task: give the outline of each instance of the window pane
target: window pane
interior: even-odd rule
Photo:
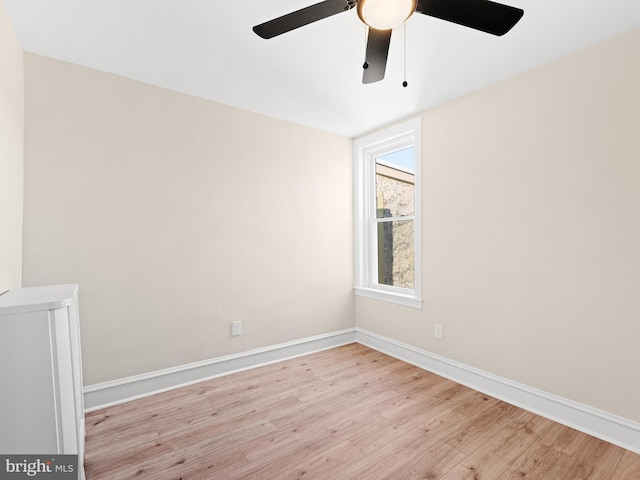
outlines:
[[[399,220],[392,221],[377,222],[378,284],[414,289],[414,220]]]
[[[415,211],[414,148],[410,147],[402,150],[381,156],[376,158],[376,200],[377,218],[381,218],[413,215]]]
[[[414,147],[412,146],[406,148],[376,157],[376,163],[385,165],[413,174],[415,173],[415,166]]]

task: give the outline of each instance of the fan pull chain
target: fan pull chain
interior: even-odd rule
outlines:
[[[403,88],[408,86],[406,70],[406,19],[404,23],[403,21],[403,45],[404,65],[404,80],[402,84]]]
[[[365,35],[365,46],[367,45],[368,39],[368,27],[365,23],[364,29]],[[369,66],[366,56],[366,47],[365,50],[365,59],[363,65],[363,69],[365,69],[366,70]]]

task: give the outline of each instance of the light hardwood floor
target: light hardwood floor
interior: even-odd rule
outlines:
[[[277,479],[348,480],[388,479],[475,480],[530,479],[553,480],[640,480],[640,456],[442,378],[358,344],[352,344],[220,378],[87,414],[86,472],[88,480],[146,479],[153,480],[273,480]]]

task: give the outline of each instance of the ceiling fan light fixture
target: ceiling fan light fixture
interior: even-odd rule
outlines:
[[[358,0],[357,11],[360,18],[365,24],[372,28],[380,30],[389,30],[401,24],[412,15],[417,6],[417,0]]]

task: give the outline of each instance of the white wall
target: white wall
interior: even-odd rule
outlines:
[[[22,237],[23,168],[24,101],[24,85],[23,52],[2,2],[0,0],[0,293],[12,288],[21,287]]]
[[[85,382],[91,384],[347,328],[354,326],[351,241],[351,139],[277,120],[85,68],[26,53],[25,58],[26,112],[24,270],[24,285],[79,282]],[[244,333],[238,337],[230,337],[230,322],[241,319]]]
[[[638,380],[640,325],[640,86],[640,30],[635,31],[423,114],[423,311],[360,298],[356,300],[356,324],[360,327],[531,386],[640,422],[640,384]],[[433,338],[433,323],[444,325],[444,340]]]

